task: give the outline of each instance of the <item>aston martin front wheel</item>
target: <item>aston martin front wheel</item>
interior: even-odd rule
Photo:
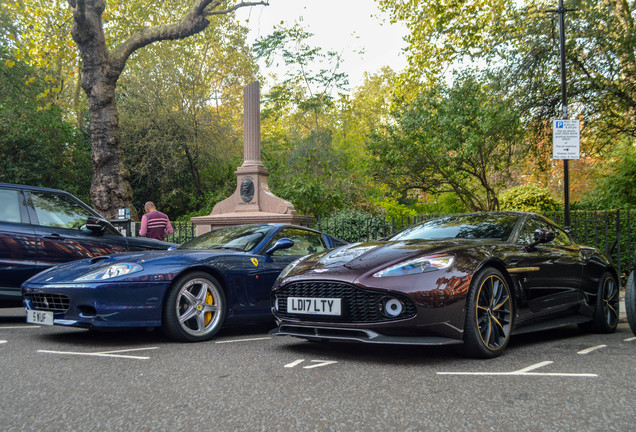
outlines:
[[[474,277],[469,290],[466,307],[466,313],[464,331],[464,351],[470,356],[480,358],[492,358],[501,355],[508,344],[512,327],[513,313],[512,299],[509,287],[505,277],[497,270],[493,268],[485,268]]]
[[[169,337],[176,340],[187,342],[197,342],[211,339],[220,329],[225,319],[227,306],[224,292],[219,282],[209,274],[201,272],[194,272],[180,277],[173,285],[169,291],[164,305],[163,326],[164,333]]]

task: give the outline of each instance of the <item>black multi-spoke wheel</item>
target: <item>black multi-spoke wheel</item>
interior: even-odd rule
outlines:
[[[580,327],[586,330],[591,330],[600,333],[613,333],[617,328],[619,317],[619,288],[615,277],[611,274],[607,272],[601,277],[597,293],[594,314],[591,322]]]
[[[184,276],[175,282],[168,293],[164,307],[163,329],[167,336],[180,341],[193,342],[208,340],[216,334],[223,324],[226,313],[226,304],[224,292],[217,280],[208,274],[200,272],[195,272]]]
[[[635,276],[636,268],[630,274],[627,283],[625,291],[625,300],[626,314],[628,322],[633,333],[636,335],[636,285]]]
[[[464,332],[464,346],[467,354],[475,357],[490,358],[501,355],[508,343],[512,326],[513,308],[509,286],[504,276],[497,270],[493,268],[486,268],[476,275],[469,291],[466,308],[466,318]]]

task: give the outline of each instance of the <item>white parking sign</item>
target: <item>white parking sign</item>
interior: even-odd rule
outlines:
[[[580,159],[580,122],[577,118],[573,120],[553,120],[553,159]]]

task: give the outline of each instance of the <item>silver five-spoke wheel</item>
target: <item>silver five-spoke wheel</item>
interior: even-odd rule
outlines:
[[[225,316],[226,308],[224,292],[216,279],[206,273],[196,272],[180,278],[173,286],[169,292],[164,310],[164,331],[172,338],[184,341],[198,341],[207,340],[214,336],[222,326]]]

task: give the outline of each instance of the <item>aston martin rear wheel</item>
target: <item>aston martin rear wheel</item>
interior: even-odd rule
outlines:
[[[636,269],[630,273],[627,283],[625,291],[625,300],[626,314],[628,322],[633,333],[636,335],[636,284],[635,275]]]
[[[606,271],[603,275],[599,283],[593,319],[591,323],[591,330],[600,333],[613,333],[617,327],[619,319],[619,288],[615,277]]]
[[[227,306],[224,292],[219,282],[209,274],[201,272],[193,272],[180,277],[173,285],[168,293],[164,307],[163,329],[165,334],[172,339],[187,342],[197,342],[211,339],[220,329],[225,319]]]
[[[493,268],[485,268],[474,277],[467,298],[464,334],[464,351],[470,356],[480,358],[492,358],[501,355],[508,344],[512,327],[513,311],[512,298],[508,284],[504,276],[497,270]]]

